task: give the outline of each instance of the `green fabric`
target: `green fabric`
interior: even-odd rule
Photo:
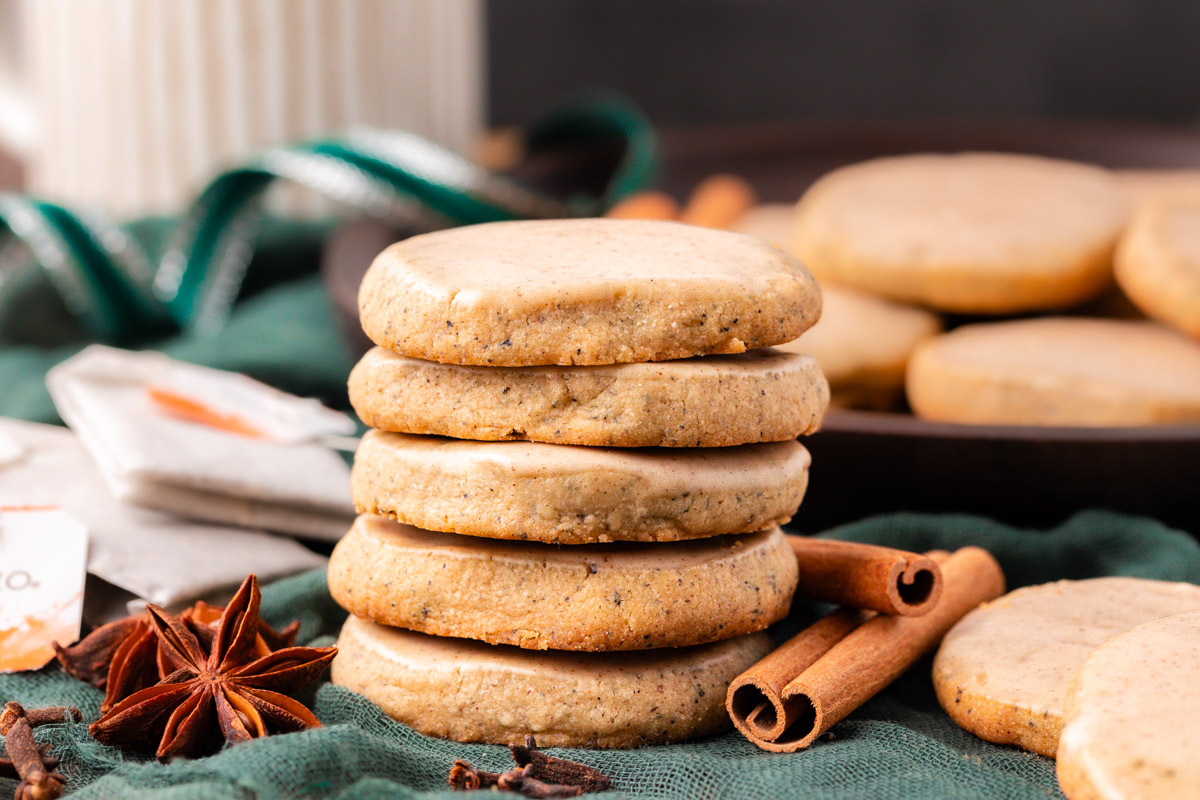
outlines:
[[[765,754],[734,733],[696,743],[622,751],[554,750],[556,754],[595,765],[609,774],[617,788],[596,798],[861,798],[871,800],[898,798],[1058,798],[1053,761],[1013,749],[990,745],[956,728],[938,707],[930,685],[928,659],[832,730],[832,735],[805,752],[788,755]],[[76,798],[141,798],[402,798],[461,797],[447,790],[446,778],[453,759],[462,758],[486,769],[505,770],[512,764],[505,748],[429,739],[389,719],[363,698],[326,682],[315,691],[314,710],[326,727],[242,744],[208,758],[165,765],[125,757],[88,739],[85,724],[39,728],[39,739],[54,742]],[[829,536],[920,550],[978,544],[993,551],[1005,567],[1011,587],[1062,578],[1122,575],[1200,582],[1200,544],[1188,536],[1148,520],[1100,512],[1084,512],[1052,531],[1025,531],[969,516],[895,515],[871,519],[829,532]],[[264,589],[264,617],[275,625],[299,617],[302,641],[330,642],[345,615],[329,599],[322,573],[315,572],[278,582]],[[34,674],[0,676],[0,702],[14,699],[31,706],[70,703],[79,706],[88,720],[96,718],[100,693],[50,668]],[[799,601],[791,617],[775,631],[781,636],[819,610]],[[0,781],[0,797],[11,790],[11,783]]]
[[[180,360],[240,372],[295,394],[316,397],[333,408],[347,409],[346,381],[354,362],[337,329],[331,306],[318,277],[310,276],[271,288],[242,303],[222,331],[211,337],[180,334],[144,344]],[[14,346],[0,348],[0,415],[54,424],[60,421],[44,385],[44,374],[54,365],[81,350],[83,344],[67,344],[54,347]]]
[[[317,275],[322,242],[329,230],[328,222],[302,224],[268,217],[255,233],[255,255],[243,289],[243,297],[225,327],[215,335],[207,336],[167,329],[123,345],[133,349],[154,349],[184,361],[241,372],[291,393],[315,397],[333,408],[347,409],[346,381],[354,361],[338,328],[332,305]],[[18,272],[19,286],[0,296],[0,416],[52,423],[60,421],[44,385],[45,371],[89,344],[88,335],[74,323],[40,269]],[[129,231],[151,255],[157,256],[174,221],[167,219],[147,219],[131,225]]]

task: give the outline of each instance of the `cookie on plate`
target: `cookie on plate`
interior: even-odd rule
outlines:
[[[903,388],[908,359],[917,345],[941,331],[941,322],[937,315],[923,309],[898,304],[867,294],[834,286],[825,286],[823,290],[823,309],[820,321],[797,340],[781,345],[776,349],[814,356],[830,384],[832,405],[844,407],[886,409],[893,405]]]
[[[732,727],[724,708],[725,690],[734,677],[771,651],[770,638],[761,633],[694,647],[621,653],[534,652],[464,640],[433,637],[350,617],[342,630],[332,668],[332,681],[364,695],[390,716],[427,735],[467,742],[522,744],[527,734],[534,734],[540,746],[626,747],[679,741],[717,734]]]
[[[1128,204],[1111,174],[1097,167],[1025,155],[968,153],[952,155],[914,155],[878,159],[838,169],[817,181],[798,203],[794,251],[818,279],[950,312],[992,314],[1070,307],[1099,293],[1111,280],[1111,253],[1128,216]]]
[[[639,220],[581,219],[488,223],[416,236],[391,246],[376,258],[359,288],[360,318],[365,332],[375,343],[403,355],[454,364],[505,366],[604,364],[656,361],[766,347],[793,339],[814,323],[820,314],[820,293],[810,273],[795,259],[753,237],[670,222]]]
[[[1114,171],[1114,175],[1120,188],[1135,208],[1164,199],[1188,195],[1200,197],[1200,169],[1127,169]]]
[[[477,536],[571,544],[622,541],[668,541],[756,531],[786,523],[799,506],[808,482],[809,452],[796,440],[728,448],[634,449],[587,448],[528,442],[479,442],[372,431],[364,437],[356,453],[352,477],[352,495],[359,512],[384,515],[419,528]]]
[[[794,244],[794,228],[796,217],[795,205],[791,203],[764,203],[753,206],[744,212],[728,229],[735,232],[758,237],[775,247],[786,252],[793,252]]]
[[[362,515],[335,549],[328,570],[330,593],[349,613],[383,624],[411,629],[434,635],[468,638],[525,648],[596,651],[688,646],[758,631],[786,616],[798,578],[796,558],[779,528],[757,533],[672,543],[553,546],[540,543],[493,540],[420,530],[379,516]]]
[[[1118,284],[1135,304],[1148,315],[1195,338],[1200,338],[1200,191],[1192,195],[1164,199],[1144,206],[1135,215],[1118,248],[1115,263],[1115,273]]]
[[[1092,426],[1127,426],[1200,421],[1200,344],[1153,322],[1078,318],[1044,318],[968,325],[928,340],[917,347],[908,365],[906,384],[910,406],[919,417],[946,422],[985,424]]]
[[[829,386],[814,359],[769,348],[741,354],[651,363],[569,367],[550,366],[511,368],[450,365],[398,355],[375,347],[352,370],[349,383],[350,402],[365,424],[382,430],[488,441],[517,440],[610,447],[714,447],[787,440],[817,431],[828,404]]]
[[[1066,703],[1065,720],[1057,753],[1057,773],[1061,789],[1070,800],[1186,800],[1200,793],[1200,714],[1200,611],[1191,611],[1148,622],[1103,642],[1088,656],[1075,679]]]
[[[1063,581],[1018,589],[969,613],[945,636],[933,663],[933,683],[940,704],[959,726],[990,742],[1012,744],[1052,758],[1058,747],[1066,698],[1073,679],[1093,649],[1110,637],[1160,617],[1200,608],[1200,585],[1115,577],[1075,581]]]

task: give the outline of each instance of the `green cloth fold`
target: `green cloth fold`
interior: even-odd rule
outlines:
[[[701,742],[621,751],[557,749],[552,752],[599,767],[611,777],[616,788],[595,798],[839,798],[886,800],[894,798],[1059,798],[1052,760],[981,741],[956,727],[936,704],[925,659],[808,750],[790,755],[764,754],[734,732]],[[75,797],[182,800],[217,798],[453,798],[446,781],[451,763],[459,757],[483,768],[500,771],[512,766],[506,748],[430,739],[390,719],[362,697],[324,681],[310,698],[324,728],[231,746],[210,758],[166,764],[126,757],[87,738],[85,723],[40,728],[39,739],[53,743]],[[921,550],[977,544],[993,551],[1004,567],[1011,587],[1065,578],[1123,575],[1200,583],[1200,543],[1150,520],[1103,512],[1084,512],[1050,531],[1021,530],[969,516],[900,514],[874,518],[827,532],[830,537]],[[330,599],[322,572],[313,572],[274,583],[264,589],[263,617],[273,624],[302,620],[301,641],[329,643],[346,615]],[[100,693],[51,667],[32,674],[0,675],[0,701],[17,700],[31,707],[74,703],[90,721],[97,717]],[[782,636],[820,611],[815,605],[798,600],[791,617],[772,632]],[[12,782],[0,781],[0,796],[12,791]]]
[[[242,302],[223,329],[212,337],[180,333],[137,343],[136,349],[149,348],[187,362],[243,373],[292,394],[315,397],[332,408],[347,409],[346,381],[355,360],[338,332],[333,308],[317,275],[311,275],[272,287]],[[86,344],[75,342],[53,346],[7,345],[0,341],[0,415],[47,423],[60,422],[43,380],[47,370],[77,353]]]

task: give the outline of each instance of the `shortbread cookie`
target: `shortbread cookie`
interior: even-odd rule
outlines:
[[[377,347],[366,354],[350,374],[350,401],[365,424],[384,430],[487,441],[526,440],[551,443],[617,447],[711,447],[786,440],[817,431],[829,401],[829,387],[814,359],[769,349],[734,355],[653,363],[584,367],[541,367],[507,368],[460,366],[407,358]]]
[[[1072,318],[1044,318],[965,326],[920,344],[910,360],[906,381],[909,402],[917,416],[935,420],[964,423],[1089,426],[1126,426],[1200,420],[1200,344],[1152,322]]]
[[[786,252],[792,252],[794,247],[794,237],[793,233],[796,217],[796,211],[794,203],[764,203],[752,207],[743,213],[730,227],[732,231],[757,237]],[[823,297],[825,287],[822,288]]]
[[[1057,748],[1068,689],[1081,665],[1094,648],[1109,637],[1160,617],[1200,608],[1200,586],[1132,578],[1101,578],[1081,581],[1063,581],[1018,589],[968,614],[945,637],[933,663],[933,682],[940,703],[958,725],[982,738],[1000,744],[1012,744],[1052,758]]]
[[[1166,199],[1145,206],[1135,215],[1118,248],[1115,263],[1116,281],[1132,301],[1148,315],[1195,338],[1200,338],[1200,191],[1191,196]]]
[[[520,744],[529,733],[543,746],[623,747],[680,741],[712,735],[732,728],[723,703],[731,679],[770,652],[770,638],[760,633],[696,647],[621,653],[530,652],[471,641],[431,637],[350,617],[342,630],[332,668],[332,681],[364,695],[390,716],[425,734],[471,743]]]
[[[819,323],[795,341],[779,346],[779,350],[813,355],[830,384],[833,406],[862,408],[886,408],[891,406],[903,389],[906,365],[913,350],[921,342],[937,334],[941,328],[940,318],[924,309],[901,305],[863,293],[833,286],[823,288],[823,311]]]
[[[970,313],[1003,313],[1068,307],[1094,296],[1110,282],[1112,250],[1128,215],[1128,204],[1110,173],[1092,166],[1023,155],[968,153],[955,155],[916,155],[879,159],[839,169],[820,179],[803,197],[798,208],[795,251],[819,279],[947,311]]]
[[[807,485],[810,455],[796,440],[728,448],[648,449],[589,448],[526,442],[480,442],[372,431],[365,436],[356,454],[352,477],[352,493],[359,512],[385,515],[419,528],[477,536],[571,544],[620,541],[670,541],[761,530],[786,523],[800,504]]]
[[[1072,800],[1194,800],[1200,793],[1200,666],[1200,611],[1191,611],[1150,622],[1107,640],[1089,655],[1075,679],[1066,704],[1065,721],[1057,754],[1057,775],[1064,794]]]
[[[1196,197],[1200,197],[1200,169],[1128,169],[1115,171],[1114,175],[1120,188],[1135,208],[1164,199],[1190,195]]]
[[[799,573],[795,557],[779,528],[758,533],[673,543],[558,546],[539,543],[490,540],[421,530],[378,516],[362,515],[329,559],[329,587],[334,599],[350,613],[381,623],[436,635],[478,639],[494,644],[509,644],[528,649],[625,650],[698,644],[761,630],[787,614]]]
[[[827,284],[822,287],[822,312],[819,322],[798,339],[777,347],[781,350],[815,356],[831,387],[831,404],[837,407],[883,409],[891,407],[902,392],[907,361],[915,345],[941,331],[941,321],[938,316],[926,310],[894,303],[879,297],[847,288]],[[731,228],[736,231],[757,236],[784,250],[795,248],[794,230],[797,214],[794,204],[770,203],[751,207]]]
[[[373,262],[360,288],[359,303],[362,328],[374,342],[403,355],[448,363],[501,366],[603,364],[654,361],[717,353],[736,353],[789,341],[811,326],[820,314],[820,295],[812,276],[796,259],[752,237],[670,222],[639,220],[581,219],[489,223],[416,236],[389,247]]]

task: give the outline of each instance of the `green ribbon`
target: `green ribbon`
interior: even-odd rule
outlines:
[[[261,219],[264,193],[279,179],[301,185],[319,195],[396,226],[425,230],[490,221],[596,215],[625,195],[648,185],[657,161],[657,144],[650,124],[636,107],[617,95],[597,94],[579,99],[546,115],[525,132],[529,149],[598,136],[619,136],[624,145],[622,160],[602,196],[557,200],[494,174],[421,137],[405,132],[356,128],[337,138],[324,138],[266,150],[249,163],[217,175],[175,225],[165,253],[156,265],[122,228],[96,214],[86,214],[22,194],[0,194],[0,225],[22,242],[45,271],[70,312],[80,318],[94,339],[117,344],[170,324],[205,335],[221,329],[236,300],[252,256],[253,231]],[[0,264],[0,292],[4,286],[4,265]]]

